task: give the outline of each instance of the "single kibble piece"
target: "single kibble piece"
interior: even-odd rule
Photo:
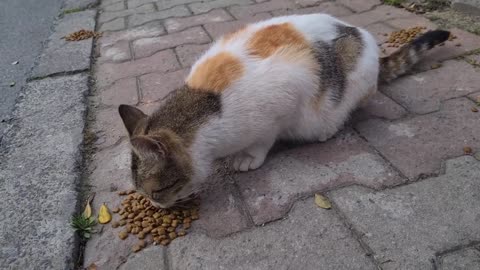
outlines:
[[[113,228],[115,228],[119,227],[119,222],[113,222],[112,225]]]
[[[464,154],[467,154],[468,155],[473,153],[473,151],[471,147],[466,146],[463,148]]]
[[[163,239],[160,243],[161,245],[166,246],[170,243],[170,240],[166,239],[164,241]]]
[[[175,239],[177,236],[175,232],[170,232],[168,235],[171,240]]]
[[[112,212],[115,213],[119,213],[120,211],[121,210],[117,207],[113,209]]]
[[[122,226],[126,225],[127,221],[125,220],[121,220],[118,222],[120,226]]]
[[[142,247],[138,245],[134,245],[132,248],[133,252],[135,252],[135,253],[141,250],[142,248]]]
[[[143,231],[138,233],[138,238],[140,239],[144,239],[145,238],[145,234]]]
[[[186,231],[182,230],[181,230],[176,234],[180,237],[185,236],[186,235]]]
[[[118,236],[119,236],[119,238],[123,240],[127,238],[128,237],[128,233],[127,231],[124,231],[120,232]]]

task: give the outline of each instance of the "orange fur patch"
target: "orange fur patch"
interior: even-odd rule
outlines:
[[[301,50],[304,49],[309,49],[309,45],[301,33],[297,31],[293,25],[289,23],[282,23],[284,24],[271,25],[259,30],[250,38],[248,42],[247,47],[251,54],[262,58],[266,58],[270,56],[276,52],[279,48],[286,46],[290,46],[295,47]]]
[[[234,81],[239,79],[244,74],[244,68],[240,60],[232,54],[228,52],[220,52],[220,53],[205,60],[196,67],[194,71],[187,80],[187,84],[190,88],[199,90],[210,91],[217,93],[221,92],[227,88]]]

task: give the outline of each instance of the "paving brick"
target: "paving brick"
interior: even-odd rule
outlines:
[[[97,86],[101,88],[106,86],[121,78],[133,77],[154,72],[167,72],[177,70],[181,67],[180,66],[172,50],[165,50],[155,54],[150,57],[136,60],[135,61],[120,63],[104,63],[97,65],[96,80]]]
[[[98,40],[98,44],[102,47],[108,47],[113,45],[119,41],[129,41],[141,38],[157,36],[164,34],[166,32],[162,25],[160,21],[154,21],[156,22],[151,22],[138,27],[127,29],[123,31],[102,33],[104,34]]]
[[[127,5],[129,9],[131,9],[147,4],[151,4],[157,1],[153,0],[127,0]],[[174,3],[178,1],[168,1],[168,2],[173,4]]]
[[[334,2],[325,2],[327,3],[323,3],[318,6],[299,9],[281,10],[274,11],[271,13],[275,16],[280,16],[296,14],[305,14],[322,13],[326,13],[336,17],[340,17],[347,16],[353,14],[351,11],[344,7]]]
[[[406,176],[411,180],[442,172],[442,161],[450,157],[462,155],[464,146],[469,146],[475,149],[480,149],[480,141],[478,137],[480,126],[472,124],[478,121],[479,114],[470,111],[474,103],[464,98],[445,101],[440,111],[430,114],[392,122],[375,119],[362,122],[357,126],[357,130],[387,159]]]
[[[246,18],[251,17],[256,14],[264,12],[268,12],[278,10],[287,10],[294,9],[295,5],[291,2],[287,0],[280,0],[276,1],[272,1],[260,3],[252,5],[244,6],[234,6],[229,8],[230,13],[238,19]]]
[[[149,13],[143,14],[135,14],[129,17],[129,27],[138,26],[144,24],[148,22],[157,20],[161,20],[172,17],[179,17],[186,16],[190,15],[190,11],[184,6],[177,6],[172,8],[156,12]]]
[[[101,25],[99,29],[101,31],[116,31],[121,30],[125,28],[125,18],[121,17],[122,18],[118,18],[111,21],[106,22],[102,24]]]
[[[102,7],[102,9],[104,12],[121,11],[125,9],[125,6],[123,1],[119,1],[121,2],[113,3],[113,4]]]
[[[313,7],[317,6],[323,2],[326,2],[323,0],[293,0],[292,2],[296,5],[302,7],[302,8]],[[255,1],[258,3],[264,2],[266,1]],[[269,0],[265,0],[267,1]]]
[[[103,8],[107,6],[117,4],[122,2],[125,0],[104,0],[100,1],[100,7]]]
[[[272,17],[269,13],[260,13],[249,18],[248,18],[237,21],[233,21],[218,23],[210,23],[203,26],[209,34],[213,39],[218,39],[223,35],[227,33],[235,31],[243,27],[247,24],[268,19]]]
[[[106,11],[99,14],[98,21],[100,23],[104,23],[112,20],[119,17],[123,17],[128,16],[134,14],[141,14],[145,13],[154,12],[155,10],[154,5],[152,4],[147,4],[136,8],[123,10],[119,11],[114,11],[110,12]]]
[[[135,270],[139,269],[146,270],[164,270],[168,269],[165,265],[166,258],[164,258],[164,254],[163,250],[166,247],[156,246],[151,246],[141,251],[141,252],[129,257],[127,262],[124,263],[118,270]],[[146,261],[145,258],[150,258]]]
[[[127,78],[118,80],[108,87],[98,90],[101,93],[99,94],[101,103],[105,105],[109,105],[109,106],[113,105],[117,107],[121,104],[126,104],[133,105],[137,104],[138,100],[136,78]]]
[[[246,173],[240,173],[235,178],[247,206],[255,224],[259,225],[280,218],[290,209],[292,202],[302,196],[348,184],[359,184],[379,188],[404,182],[401,178],[355,134],[348,130],[337,135],[337,137],[324,143],[313,144],[297,147],[284,151],[273,152],[267,159],[260,169]]]
[[[97,225],[98,232],[93,234],[91,239],[87,243],[84,255],[84,259],[83,263],[85,267],[95,264],[97,270],[105,270],[124,269],[150,269],[145,267],[150,262],[160,262],[163,258],[163,247],[159,246],[152,246],[144,250],[137,255],[133,255],[132,246],[138,242],[138,238],[131,235],[122,241],[117,235],[126,228],[122,227],[112,228],[111,223],[106,225]],[[98,207],[105,201],[107,205],[110,209],[120,205],[122,197],[118,196],[115,192],[106,191],[104,192],[96,192],[94,200],[92,205],[94,213],[98,213]],[[137,260],[138,256],[153,255],[152,253],[156,253],[148,261],[142,263]],[[155,269],[163,270],[163,264],[158,264]],[[135,261],[137,264],[137,268],[129,268]],[[117,220],[118,216],[114,213],[113,220]],[[118,181],[127,181],[123,179],[118,179]],[[111,160],[111,157],[106,158]]]
[[[352,122],[359,122],[367,119],[374,118],[380,118],[392,120],[398,119],[403,117],[407,115],[407,111],[401,106],[380,92],[377,92],[374,96],[370,97],[366,104],[360,108],[356,111],[352,113]]]
[[[91,164],[91,173],[89,176],[89,184],[95,187],[96,192],[110,192],[118,190],[124,190],[132,188],[130,163],[131,156],[130,143],[128,139],[126,138],[119,144],[109,148],[99,151],[93,156],[93,160]],[[122,122],[117,110],[113,110],[116,114],[114,120],[119,122]],[[128,137],[128,134],[122,123],[122,126],[124,135]],[[109,201],[111,205],[115,205],[114,203]]]
[[[134,53],[136,58],[140,58],[149,56],[161,50],[169,48],[173,48],[179,45],[191,43],[196,44],[202,44],[210,42],[210,38],[201,27],[194,27],[180,32],[158,37],[146,38],[138,39],[133,42],[133,47]]]
[[[418,65],[420,69],[424,70],[429,68],[432,64],[438,61],[442,61],[454,58],[461,55],[465,54],[470,51],[480,48],[480,36],[475,35],[461,30],[455,29],[450,29],[453,35],[457,36],[458,38],[450,42],[446,42],[445,46],[435,48],[428,53],[422,62]],[[456,44],[460,44],[462,46],[456,46]]]
[[[164,24],[168,32],[177,32],[193,26],[197,26],[209,23],[228,21],[234,18],[228,14],[225,10],[219,9],[221,10],[213,10],[207,13],[199,15],[182,18],[177,18],[167,19]]]
[[[140,81],[140,86],[142,93],[142,103],[149,103],[157,101],[162,99],[172,91],[179,88],[184,85],[184,81],[189,70],[180,70],[173,72],[164,74],[162,73],[153,73],[141,76],[139,79]]]
[[[422,114],[432,112],[439,109],[442,101],[456,97],[464,96],[477,91],[480,84],[480,73],[467,63],[463,61],[452,60],[444,62],[442,67],[424,72],[408,76],[398,79],[392,83],[384,86],[382,90],[389,96],[404,106],[410,111],[415,113]]]
[[[102,149],[113,146],[118,143],[121,139],[125,139],[128,135],[120,117],[118,113],[118,109],[116,107],[107,109],[97,111],[95,120],[93,124],[92,130],[95,134],[97,138],[94,143],[94,144],[97,149]]]
[[[194,14],[198,14],[207,12],[213,9],[227,7],[234,5],[245,5],[254,3],[253,1],[249,0],[214,0],[212,1],[195,3],[189,4],[189,8],[191,9]]]
[[[356,0],[339,0],[338,2],[343,5],[344,5],[349,8],[356,12],[363,12],[371,9],[375,7],[376,6],[381,4],[381,0],[364,0],[360,1]]]
[[[437,269],[444,270],[461,270],[465,269],[478,270],[480,269],[480,245],[478,249],[472,248],[468,248],[453,252],[445,255],[440,258],[439,263],[439,268]]]
[[[178,46],[175,50],[182,66],[183,67],[189,67],[193,65],[196,61],[211,45],[210,44],[206,44],[204,45],[182,45]]]
[[[171,269],[375,269],[373,265],[362,249],[342,223],[334,212],[321,209],[315,206],[312,198],[297,203],[287,219],[245,232],[235,234],[227,238],[219,239],[212,239],[200,233],[194,233],[171,243],[168,249],[169,260]]]
[[[387,41],[390,33],[397,30],[391,26],[388,25],[384,23],[375,23],[369,25],[363,28],[365,29],[374,36],[377,41],[377,44],[381,44]]]
[[[214,176],[210,180],[217,183],[208,190],[202,191],[201,196],[200,212],[199,210],[200,219],[192,224],[192,232],[204,233],[213,238],[217,238],[224,237],[233,233],[241,231],[249,227],[248,220],[245,213],[242,209],[242,202],[235,194],[235,188],[225,175],[220,173]]]
[[[475,240],[480,239],[480,226],[478,226],[480,201],[479,193],[480,189],[480,163],[470,156],[464,156],[447,161],[446,174],[441,176],[393,189],[380,192],[375,192],[358,186],[345,188],[331,193],[330,197],[352,225],[359,231],[361,238],[373,251],[373,256],[380,264],[383,269],[434,269],[431,260],[435,259],[435,253],[468,244]]]
[[[393,19],[404,18],[413,18],[417,16],[407,11],[397,8],[390,6],[386,6],[382,5],[370,11],[365,12],[341,18],[353,25],[363,27],[374,23],[381,22]]]
[[[111,46],[99,46],[100,48],[100,56],[97,61],[101,63],[106,62],[121,62],[132,59],[131,58],[130,50],[129,46],[129,42],[124,40],[118,42]]]

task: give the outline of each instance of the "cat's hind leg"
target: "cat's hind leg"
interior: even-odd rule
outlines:
[[[263,164],[268,153],[275,141],[275,138],[270,138],[266,139],[263,139],[253,144],[242,151],[234,155],[233,166],[236,171],[241,171],[246,172],[244,171],[254,170],[258,168]]]

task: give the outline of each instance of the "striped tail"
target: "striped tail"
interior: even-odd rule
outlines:
[[[414,66],[422,57],[425,52],[431,49],[435,46],[446,41],[450,37],[450,32],[442,30],[433,30],[425,33],[389,56],[380,59],[380,65],[379,82],[389,82],[398,77],[404,74]]]

